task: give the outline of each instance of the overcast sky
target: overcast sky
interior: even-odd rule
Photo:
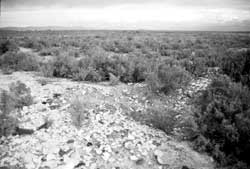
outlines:
[[[234,31],[250,31],[250,0],[2,0],[2,5],[0,21],[0,27],[15,26],[58,26],[75,27],[73,26],[97,29],[141,29],[164,30],[211,30]]]

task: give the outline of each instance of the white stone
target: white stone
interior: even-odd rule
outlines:
[[[178,155],[177,151],[173,150],[172,151],[169,147],[169,149],[161,150],[158,149],[154,151],[154,155],[156,156],[158,163],[164,165],[168,165],[172,166],[173,165],[177,162],[178,156]]]
[[[57,159],[56,154],[51,153],[49,154],[48,154],[46,158],[47,160],[48,161]]]
[[[109,157],[110,159],[110,154],[108,152],[104,152],[102,157],[104,157],[102,158],[106,161],[108,161]]]
[[[124,144],[124,146],[125,148],[130,150],[131,149],[135,148],[132,141],[128,140],[130,141],[126,141]]]
[[[137,161],[139,158],[137,156],[133,155],[131,157],[130,155],[130,160],[135,161]]]

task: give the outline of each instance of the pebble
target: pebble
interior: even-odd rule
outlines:
[[[130,140],[134,140],[136,138],[131,134],[129,134],[127,138]]]
[[[138,158],[140,159],[136,160],[136,165],[141,165],[146,161],[142,158]]]
[[[47,153],[46,161],[56,160],[57,159],[57,155],[52,153],[48,154]]]
[[[106,161],[108,161],[109,157],[110,159],[110,154],[108,152],[104,152],[102,157],[104,157],[102,158]]]
[[[102,154],[102,150],[99,148],[95,150],[98,155],[101,155]]]
[[[130,155],[130,160],[135,161],[139,160],[139,158],[137,156],[133,155],[131,157]]]
[[[127,141],[124,143],[124,147],[129,150],[135,148],[132,141]]]

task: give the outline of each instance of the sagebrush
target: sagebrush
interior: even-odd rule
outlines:
[[[249,144],[250,137],[249,132],[250,134],[250,93],[249,89],[243,86],[239,83],[232,82],[228,77],[224,76],[220,76],[215,78],[212,83],[206,91],[204,91],[197,101],[196,103],[198,107],[196,114],[196,121],[198,125],[197,137],[194,142],[197,149],[203,151],[205,151],[212,155],[221,166],[240,169],[241,168],[248,168],[250,165],[248,158],[250,155],[250,142]]]

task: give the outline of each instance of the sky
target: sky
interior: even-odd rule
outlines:
[[[197,30],[220,31],[250,31],[250,0],[2,0],[0,22],[0,27],[25,27],[32,26],[37,27],[52,26],[75,27],[80,27],[88,29],[124,29],[169,30]]]

